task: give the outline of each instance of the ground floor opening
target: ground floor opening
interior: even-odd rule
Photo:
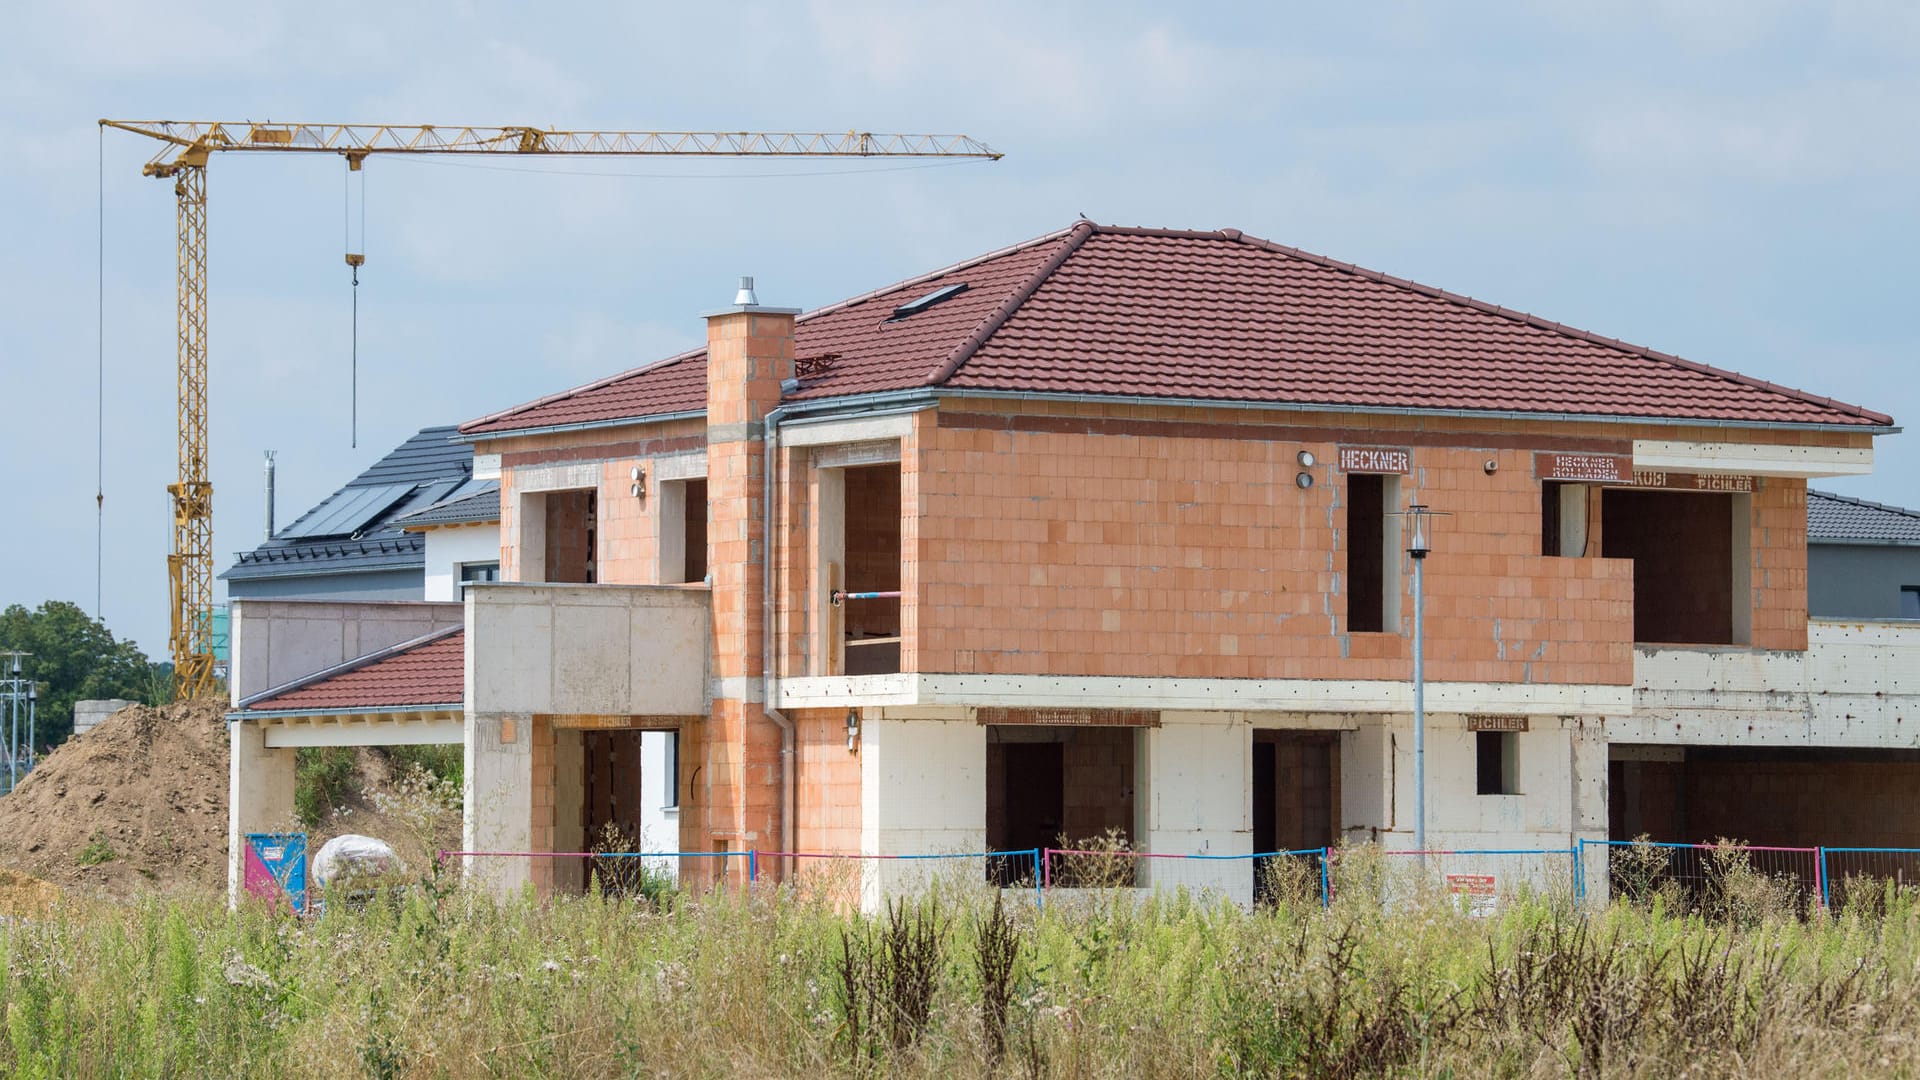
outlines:
[[[1312,850],[1334,845],[1338,823],[1339,781],[1339,749],[1337,732],[1258,730],[1253,735],[1251,806],[1252,846],[1257,857],[1253,862],[1255,900],[1266,899],[1291,861],[1301,861],[1268,853]]]
[[[1033,725],[990,725],[987,729],[986,780],[986,835],[991,852],[1054,848],[1119,851],[1132,850],[1137,832],[1136,795],[1141,729],[1122,727],[1072,727]],[[1069,884],[1087,874],[1100,873],[1105,884],[1133,884],[1133,859],[1069,856],[1047,870]],[[1029,859],[991,859],[989,877],[1009,886],[1034,869]]]

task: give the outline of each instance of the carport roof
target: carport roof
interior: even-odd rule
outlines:
[[[464,698],[464,628],[457,626],[439,630],[313,674],[240,701],[241,712],[285,713],[432,707],[462,709]]]

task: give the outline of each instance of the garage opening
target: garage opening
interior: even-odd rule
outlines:
[[[1748,497],[1715,493],[1607,489],[1602,496],[1601,541],[1606,558],[1630,558],[1634,564],[1634,636],[1636,642],[1674,644],[1744,644],[1750,635]]]
[[[988,727],[987,764],[987,842],[992,851],[1015,851],[1046,848],[1132,850],[1135,833],[1135,791],[1139,728],[994,725]],[[1069,887],[1134,884],[1134,858],[1060,857],[1051,868],[1052,883]],[[989,859],[988,880],[1010,886],[1028,878],[1035,870],[1030,858]]]
[[[901,489],[898,463],[844,469],[844,496],[845,550],[841,623],[845,675],[887,674],[900,672],[901,636]]]
[[[1920,848],[1920,802],[1911,795],[1920,785],[1920,750],[1669,746],[1617,744],[1609,748],[1608,797],[1609,839],[1701,844],[1733,839],[1755,847],[1813,848]],[[1848,876],[1898,879],[1910,884],[1920,883],[1920,857],[1871,858],[1865,853],[1830,852],[1826,869],[1829,891],[1841,887]],[[1751,860],[1764,872],[1793,875],[1805,891],[1816,888],[1812,854],[1755,852]],[[1685,879],[1709,876],[1696,852],[1673,855],[1671,874],[1691,888],[1700,886]],[[1616,879],[1621,860],[1613,860]]]
[[[1272,852],[1313,850],[1334,845],[1338,822],[1338,734],[1333,732],[1255,731],[1253,743],[1252,780],[1252,806],[1253,850],[1259,857],[1254,860],[1254,894],[1256,901],[1266,900],[1292,876],[1310,872],[1317,890],[1318,857],[1263,855]]]
[[[545,495],[545,581],[553,583],[593,583],[596,579],[596,522],[597,498],[595,490],[551,491]]]

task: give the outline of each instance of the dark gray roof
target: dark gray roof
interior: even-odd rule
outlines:
[[[1808,535],[1810,544],[1920,545],[1920,511],[1912,510],[1834,494],[1808,490]]]
[[[452,425],[424,428],[329,497],[275,533],[275,537],[251,551],[239,553],[235,563],[219,576],[229,581],[424,568],[424,539],[420,534],[404,532],[397,518],[438,504],[471,482],[472,445],[454,441],[457,431]],[[362,510],[368,505],[383,505],[369,517]]]
[[[393,524],[402,528],[494,522],[501,519],[499,481],[470,481],[441,502],[394,519]]]

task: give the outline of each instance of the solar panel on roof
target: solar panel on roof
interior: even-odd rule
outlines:
[[[415,484],[390,484],[365,487],[351,487],[336,493],[292,526],[278,534],[277,538],[290,539],[351,535],[408,496],[416,488]]]

